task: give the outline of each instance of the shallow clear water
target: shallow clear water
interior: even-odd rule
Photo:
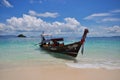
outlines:
[[[65,55],[55,53],[47,52],[41,49],[40,49],[39,45],[36,45],[40,42],[40,38],[26,38],[8,37],[0,37],[0,65],[1,67],[3,63],[23,63],[30,62],[38,64],[50,63],[59,64],[64,64],[71,67],[80,68],[103,68],[112,69],[116,69],[120,68],[120,37],[100,37],[94,38],[96,37],[87,38],[85,45],[84,54],[85,55],[81,55],[80,51],[76,59],[76,60],[77,61],[73,60],[73,58],[65,56]],[[80,40],[80,38],[65,38],[65,43],[68,44],[68,43]],[[74,63],[75,61],[76,63]]]

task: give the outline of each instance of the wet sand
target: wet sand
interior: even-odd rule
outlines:
[[[120,80],[120,69],[113,70],[101,69],[88,69],[72,68],[65,65],[45,65],[47,66],[43,65],[45,66],[21,66],[14,68],[16,67],[12,68],[4,69],[0,69],[0,80]]]

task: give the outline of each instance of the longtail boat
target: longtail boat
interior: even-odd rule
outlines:
[[[83,47],[88,31],[89,33],[88,29],[85,29],[81,39],[80,41],[69,44],[64,45],[66,44],[64,44],[64,39],[63,38],[59,38],[45,39],[45,37],[42,33],[41,38],[42,38],[40,43],[39,46],[43,49],[47,51],[58,53],[65,54],[73,57],[77,57],[79,51],[82,46],[81,52],[83,55],[83,49],[84,51]]]

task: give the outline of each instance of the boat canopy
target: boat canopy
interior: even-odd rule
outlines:
[[[65,39],[61,38],[54,38],[50,40],[54,41],[63,41]]]
[[[54,38],[52,39],[48,39],[43,41],[43,43],[49,42],[51,41],[55,42],[53,41],[63,41],[65,39],[61,38]]]

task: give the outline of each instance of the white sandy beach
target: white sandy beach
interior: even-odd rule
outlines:
[[[1,69],[0,70],[0,80],[120,80],[120,69],[113,70],[99,69],[88,69],[72,68],[65,65],[49,65],[45,66],[45,65],[43,66],[20,66],[15,68]]]

